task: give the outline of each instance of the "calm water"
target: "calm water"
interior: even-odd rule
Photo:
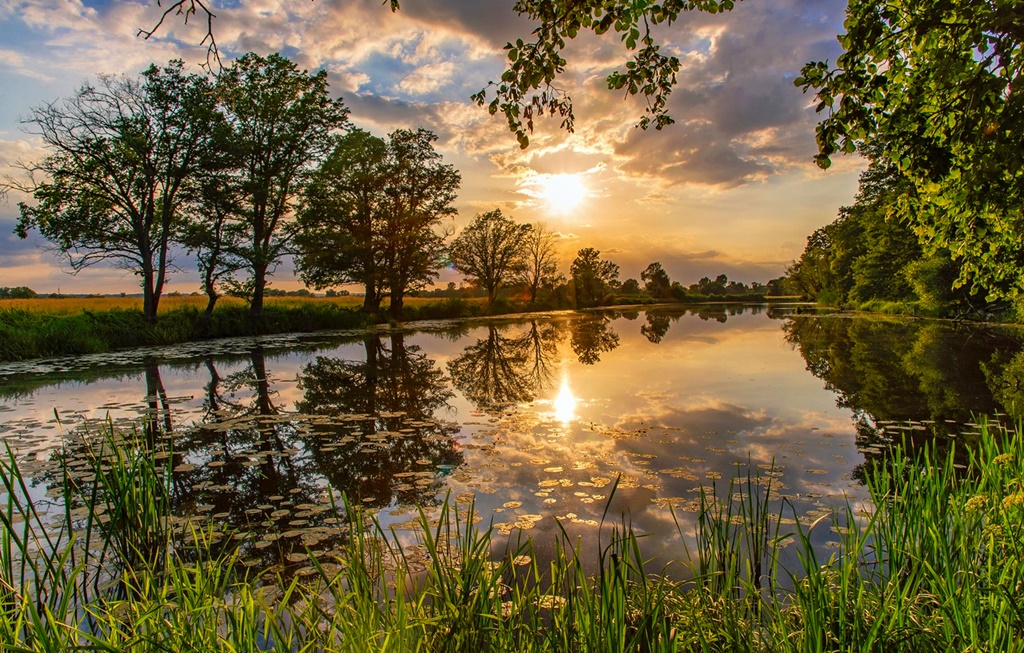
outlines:
[[[757,467],[794,504],[800,518],[814,519],[837,506],[864,502],[865,460],[880,457],[893,440],[970,439],[976,416],[1011,412],[1024,392],[1020,332],[934,322],[821,315],[793,315],[793,308],[717,307],[684,310],[616,311],[426,325],[365,335],[340,333],[243,339],[22,364],[0,364],[0,436],[13,446],[42,503],[50,487],[62,441],[71,457],[104,419],[136,425],[174,472],[173,500],[178,518],[205,519],[239,543],[252,565],[298,567],[303,547],[328,552],[341,536],[330,506],[330,489],[377,511],[382,522],[403,534],[418,507],[436,506],[447,496],[464,505],[474,500],[479,517],[513,537],[532,535],[543,556],[561,527],[592,547],[615,480],[620,479],[608,514],[627,515],[651,555],[663,562],[684,557],[683,541],[692,531],[700,485],[715,482],[721,491],[738,472]],[[822,529],[818,543],[827,547],[833,535]]]

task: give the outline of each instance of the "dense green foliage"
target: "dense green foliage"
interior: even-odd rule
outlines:
[[[953,286],[961,270],[948,250],[923,247],[913,229],[901,220],[896,208],[911,189],[905,177],[884,159],[875,159],[860,178],[860,190],[853,205],[841,208],[837,220],[818,229],[810,236],[802,256],[787,269],[788,284],[805,296],[825,304],[845,306],[853,305],[876,309],[887,305],[899,307],[901,311],[937,316],[970,315],[985,317],[997,307],[987,303],[982,287],[973,292]]]
[[[0,491],[6,499],[0,518],[0,638],[15,651],[67,651],[83,646],[96,650],[155,651],[265,650],[378,651],[821,651],[1021,651],[1024,616],[1017,601],[1024,574],[1024,436],[982,428],[977,445],[955,444],[947,455],[929,447],[902,456],[898,447],[866,475],[873,503],[809,521],[793,521],[771,478],[743,471],[725,488],[705,488],[700,495],[695,549],[683,563],[692,580],[674,582],[645,569],[641,540],[625,525],[602,524],[596,567],[590,567],[566,536],[556,542],[550,563],[540,563],[531,541],[501,544],[490,528],[477,529],[472,505],[446,504],[435,514],[420,512],[417,535],[423,553],[423,569],[378,521],[357,509],[332,504],[338,548],[332,557],[305,556],[305,574],[290,577],[248,569],[237,551],[242,547],[228,532],[166,519],[175,471],[154,457],[154,442],[110,432],[75,469],[60,463],[54,483],[66,509],[56,515],[42,514],[29,500],[29,486],[11,453],[0,459]],[[836,549],[826,560],[813,542],[829,525],[839,535]],[[795,568],[782,567],[782,550],[795,548]]]
[[[846,33],[838,37],[845,50],[833,67],[826,62],[808,63],[796,84],[815,91],[819,100],[818,111],[826,114],[818,129],[819,165],[827,167],[833,154],[868,148],[873,156],[896,168],[907,184],[888,211],[915,231],[928,254],[953,259],[957,267],[957,283],[992,299],[1018,299],[1024,289],[1024,234],[1022,223],[1024,199],[1024,99],[1018,87],[1024,63],[1022,8],[1018,0],[979,2],[972,0],[852,0],[847,7]]]
[[[294,233],[299,273],[307,284],[319,289],[345,283],[358,283],[364,287],[364,312],[376,312],[385,293],[389,296],[390,315],[400,318],[406,294],[424,287],[436,278],[445,258],[445,239],[449,234],[442,221],[456,214],[453,204],[461,181],[460,174],[433,149],[437,136],[426,129],[393,131],[385,141],[358,129],[337,139],[334,151],[313,174],[305,190]]]

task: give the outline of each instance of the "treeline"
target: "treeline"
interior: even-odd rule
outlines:
[[[133,272],[141,283],[144,319],[155,324],[160,301],[177,252],[187,252],[196,264],[208,302],[200,323],[209,325],[218,299],[225,293],[246,299],[253,323],[263,321],[269,279],[285,256],[294,256],[298,274],[308,287],[337,294],[336,286],[356,283],[363,288],[363,312],[378,315],[386,298],[390,317],[401,319],[406,296],[427,291],[447,264],[456,268],[493,306],[501,294],[514,296],[536,307],[589,307],[615,303],[763,294],[763,285],[748,287],[721,276],[686,288],[670,280],[659,263],[652,263],[637,280],[618,281],[619,268],[592,248],[580,249],[567,278],[557,271],[557,236],[543,224],[518,224],[497,209],[477,216],[455,239],[445,219],[453,217],[461,176],[433,147],[438,137],[424,129],[398,129],[382,138],[351,126],[343,101],[330,98],[325,71],[311,74],[279,54],[263,57],[250,52],[213,77],[187,72],[181,60],[150,67],[137,78],[102,77],[81,87],[73,96],[34,109],[26,123],[40,136],[50,154],[28,167],[33,174],[19,189],[32,195],[34,204],[21,203],[17,234],[38,230],[75,271],[103,261]]]
[[[800,258],[788,267],[784,284],[789,290],[826,305],[947,317],[989,317],[995,314],[1005,314],[1010,307],[1007,294],[967,265],[964,256],[955,256],[926,232],[898,217],[914,188],[893,165],[880,158],[874,158],[859,180],[859,191],[852,206],[842,207],[836,220],[812,233]]]
[[[38,296],[36,292],[28,287],[20,286],[18,287],[0,287],[0,299],[31,299]]]

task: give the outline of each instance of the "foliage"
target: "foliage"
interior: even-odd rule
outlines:
[[[539,23],[532,33],[533,40],[518,39],[505,45],[507,66],[498,83],[493,83],[495,98],[487,103],[487,87],[472,97],[480,106],[486,103],[491,114],[501,111],[522,147],[527,148],[535,117],[547,114],[562,118],[561,127],[573,131],[574,119],[572,100],[564,90],[553,85],[557,77],[564,72],[567,62],[561,54],[568,41],[587,31],[600,35],[612,32],[632,55],[624,70],[611,73],[606,80],[609,89],[623,91],[627,96],[641,94],[647,102],[646,114],[638,123],[645,130],[652,124],[659,130],[673,122],[667,112],[666,105],[680,67],[679,58],[662,51],[653,34],[659,25],[670,24],[686,11],[722,12],[732,9],[735,0],[671,0],[664,2],[645,0],[638,2],[591,0],[580,2],[564,0],[517,0],[513,8],[515,12]]]
[[[894,208],[910,190],[905,176],[883,158],[874,159],[860,178],[860,189],[854,205],[840,208],[839,216],[835,221],[818,229],[810,236],[802,256],[787,269],[788,281],[805,296],[826,304],[838,305],[855,304],[865,305],[871,302],[901,302],[932,315],[945,315],[972,310],[983,302],[980,297],[954,290],[954,283],[960,269],[946,250],[927,251],[919,244],[917,234],[899,218]]]
[[[834,68],[826,62],[808,63],[795,84],[816,91],[819,111],[826,114],[817,131],[819,165],[827,168],[835,152],[849,152],[868,146],[906,178],[910,187],[890,209],[908,223],[931,251],[947,250],[959,267],[958,282],[993,299],[1018,297],[1024,287],[1024,240],[1021,227],[1024,196],[1024,99],[1017,88],[1024,63],[1019,1],[977,2],[972,0],[880,2],[876,0],[853,0],[847,7],[846,33],[838,37],[844,49]]]
[[[671,280],[668,275],[659,262],[653,262],[646,267],[641,273],[641,279],[644,283],[644,290],[653,297],[657,299],[666,299],[671,297],[672,289]]]
[[[28,169],[46,178],[19,185],[35,199],[33,207],[23,203],[16,231],[24,239],[30,229],[37,229],[74,270],[109,260],[138,276],[145,297],[144,312],[149,321],[156,321],[158,305],[171,261],[171,244],[179,225],[179,212],[191,173],[214,149],[211,135],[216,129],[218,116],[210,83],[202,76],[186,73],[182,61],[173,61],[162,69],[154,65],[142,73],[142,80],[102,76],[96,85],[84,84],[72,97],[33,109],[27,122],[51,153]]]
[[[526,224],[519,224],[502,214],[500,208],[477,216],[450,245],[449,258],[456,269],[486,290],[489,304],[493,304],[501,287],[527,272],[527,252],[526,248],[532,227]]]
[[[329,99],[326,70],[311,75],[278,53],[265,57],[250,53],[234,61],[218,78],[217,91],[228,128],[216,145],[229,154],[229,163],[218,174],[217,181],[228,198],[223,202],[228,215],[226,229],[235,235],[227,241],[227,252],[249,269],[252,292],[250,315],[258,319],[262,314],[267,275],[289,249],[292,234],[288,224],[306,173],[311,172],[331,151],[334,132],[347,126],[347,110],[341,101]]]
[[[590,247],[579,250],[576,258],[571,267],[571,274],[577,307],[591,307],[601,305],[611,289],[612,283],[618,279],[619,267],[615,263],[601,259],[599,251]]]
[[[37,297],[37,293],[29,287],[20,286],[18,287],[0,287],[0,299],[31,299]]]
[[[384,215],[390,163],[388,142],[361,130],[353,130],[339,138],[333,151],[313,175],[303,194],[302,205],[297,218],[295,242],[297,270],[304,282],[318,289],[349,283],[358,283],[364,286],[364,312],[378,311],[385,280],[383,255]]]
[[[452,165],[443,163],[442,156],[432,147],[438,136],[428,130],[420,128],[415,131],[402,129],[392,132],[389,137],[389,181],[385,197],[382,225],[382,255],[385,271],[385,285],[389,291],[389,312],[393,318],[400,319],[406,292],[425,286],[436,277],[444,259],[444,241],[450,232],[441,224],[444,218],[454,216],[457,212],[453,205],[462,177]]]

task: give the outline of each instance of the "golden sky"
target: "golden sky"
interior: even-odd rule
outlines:
[[[563,272],[579,247],[594,247],[621,266],[621,278],[634,277],[651,261],[660,261],[673,279],[686,283],[723,273],[737,281],[764,281],[782,274],[787,263],[799,256],[810,232],[834,219],[839,206],[852,202],[862,161],[850,156],[825,173],[814,166],[814,101],[791,84],[804,62],[836,58],[845,2],[838,0],[745,0],[725,15],[690,15],[657,33],[666,49],[679,55],[683,66],[669,108],[678,123],[660,132],[635,129],[643,104],[606,89],[605,76],[627,59],[616,38],[584,35],[569,46],[567,74],[558,82],[575,100],[576,133],[559,131],[557,119],[541,120],[527,150],[521,150],[502,119],[473,104],[468,97],[501,74],[505,42],[529,35],[532,25],[512,12],[513,0],[405,0],[396,15],[378,0],[238,0],[215,3],[217,41],[226,60],[252,50],[265,55],[278,50],[309,70],[327,69],[332,91],[350,106],[352,123],[382,136],[395,128],[425,127],[439,134],[438,150],[463,173],[456,230],[480,213],[497,207],[521,222],[545,221],[562,236]],[[40,142],[18,122],[33,107],[69,94],[96,74],[136,74],[150,64],[180,57],[196,68],[205,58],[202,21],[170,24],[150,42],[135,38],[138,28],[152,26],[160,12],[151,1],[2,0],[0,10],[0,166],[5,174],[19,174],[14,164],[45,155]],[[13,193],[0,208],[0,286],[27,285],[40,292],[136,292],[136,279],[117,268],[95,268],[71,277],[37,236],[21,242],[12,233],[20,197]],[[168,291],[199,290],[191,261],[180,255]],[[287,262],[276,271],[273,287],[292,288],[300,286]],[[448,270],[441,281],[459,278]]]

